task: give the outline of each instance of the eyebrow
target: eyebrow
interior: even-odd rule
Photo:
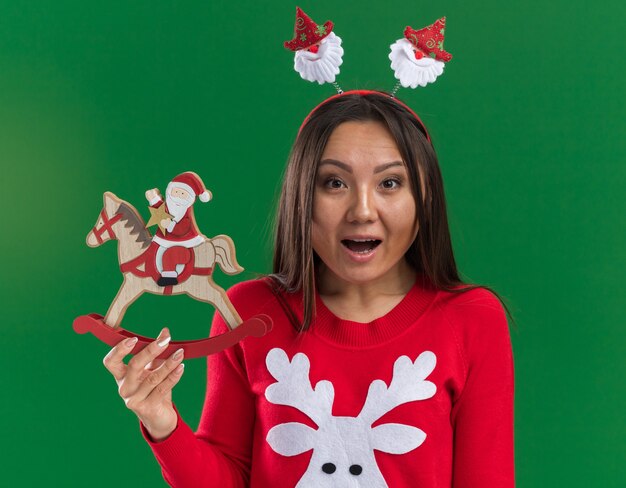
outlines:
[[[338,167],[344,170],[349,173],[353,174],[352,168],[347,164],[337,160],[328,158],[321,161],[319,166],[328,165],[333,165]],[[391,167],[400,166],[404,166],[403,161],[395,161],[387,163],[377,166],[374,170],[374,174],[382,172]]]

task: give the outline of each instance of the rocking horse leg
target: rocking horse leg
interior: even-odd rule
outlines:
[[[136,300],[143,292],[143,288],[140,283],[140,280],[133,275],[125,274],[123,282],[104,319],[104,323],[113,328],[118,328],[128,306]]]
[[[217,285],[210,276],[206,277],[202,276],[193,276],[186,282],[189,283],[184,290],[187,294],[201,301],[207,302],[211,304],[215,307],[231,330],[243,323],[241,318],[228,298],[224,289]]]

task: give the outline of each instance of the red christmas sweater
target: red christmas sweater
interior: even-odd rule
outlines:
[[[514,398],[514,371],[511,344],[504,310],[494,294],[481,288],[458,294],[433,289],[420,274],[414,286],[394,310],[368,324],[338,319],[316,295],[317,316],[309,332],[297,333],[287,317],[290,312],[302,318],[302,294],[287,294],[279,301],[263,279],[239,283],[227,293],[243,319],[262,312],[273,318],[275,328],[263,338],[249,338],[227,350],[208,357],[206,397],[199,426],[195,433],[179,415],[177,429],[165,440],[154,443],[141,423],[141,430],[161,466],[165,480],[173,487],[333,487],[508,488],[514,486],[513,402]],[[211,332],[213,336],[227,331],[223,321],[216,312]]]

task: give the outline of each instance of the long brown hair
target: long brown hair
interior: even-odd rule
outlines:
[[[442,176],[434,148],[427,138],[424,126],[404,107],[383,91],[365,94],[346,94],[328,101],[317,108],[300,131],[291,149],[283,182],[275,226],[273,273],[269,275],[277,291],[295,292],[302,291],[304,312],[301,331],[309,329],[315,310],[315,271],[319,258],[312,248],[311,235],[314,184],[320,161],[330,135],[341,123],[349,121],[376,121],[382,123],[389,131],[394,139],[408,171],[411,187],[416,203],[419,233],[405,255],[406,260],[416,271],[424,274],[437,289],[458,293],[481,287],[489,290],[500,300],[510,318],[511,313],[501,297],[488,286],[464,283],[459,276],[453,253],[448,223]]]

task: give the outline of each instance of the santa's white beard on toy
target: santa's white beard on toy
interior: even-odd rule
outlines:
[[[193,203],[193,199],[187,199],[175,197],[168,193],[166,196],[166,202],[168,213],[173,216],[173,218],[176,222],[180,221],[185,214],[187,210]]]
[[[429,56],[425,55],[420,59],[415,59],[415,52],[412,45],[408,40],[403,38],[396,41],[391,47],[391,52],[388,57],[392,61],[391,67],[394,71],[395,76],[405,88],[415,88],[418,86],[424,86],[435,81],[437,77],[443,73],[445,63]]]
[[[317,53],[313,53],[304,49],[296,51],[295,55],[294,66],[295,70],[300,74],[303,79],[310,81],[316,81],[320,84],[334,82],[336,76],[339,72],[339,67],[342,63],[343,49],[341,45],[342,40],[332,32],[327,37],[322,40]]]

